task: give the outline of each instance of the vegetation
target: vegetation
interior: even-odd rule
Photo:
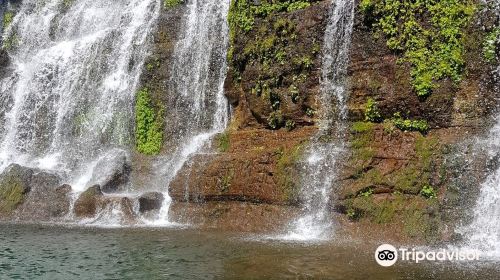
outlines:
[[[417,131],[423,134],[427,133],[429,129],[429,126],[426,120],[417,120],[405,119],[402,117],[400,111],[394,114],[393,118],[388,121],[384,122],[384,130],[388,130],[395,127],[403,131]],[[376,102],[371,98],[369,98],[365,107],[365,121],[368,122],[376,123],[384,121],[379,111]],[[360,126],[360,123],[355,123],[354,126]],[[354,127],[354,131],[358,128]]]
[[[500,27],[495,27],[492,31],[488,33],[483,44],[483,55],[485,59],[489,62],[493,62],[498,59],[497,58],[497,46],[500,39]]]
[[[288,203],[293,204],[298,201],[299,192],[299,188],[296,182],[295,166],[297,162],[300,158],[303,152],[304,147],[303,142],[291,148],[286,148],[282,147],[278,149],[275,153],[277,157],[277,162],[276,166],[277,170],[276,173],[278,184],[282,189],[285,195],[285,199]]]
[[[249,0],[232,0],[228,17],[230,29],[230,47],[228,53],[228,61],[231,67],[229,74],[237,84],[241,81],[242,75],[248,65],[252,65],[253,69],[260,75],[252,79],[253,84],[250,89],[246,88],[242,90],[260,97],[265,106],[269,106],[270,110],[262,109],[262,113],[267,119],[267,126],[271,129],[279,129],[285,126],[289,131],[295,127],[295,123],[288,120],[292,118],[286,114],[282,107],[288,98],[293,104],[298,104],[303,100],[299,86],[305,83],[314,67],[319,50],[319,45],[313,41],[302,44],[301,48],[296,48],[298,37],[296,27],[298,23],[287,14],[291,12],[309,7],[314,0],[301,1],[295,0],[276,1],[272,0],[253,1]],[[304,104],[302,113],[310,116],[314,115],[314,110]]]
[[[418,96],[426,97],[437,87],[436,82],[447,77],[456,82],[461,80],[464,64],[464,30],[471,20],[476,8],[473,0],[444,0],[440,1],[430,0],[401,1],[396,0],[362,0],[359,9],[365,13],[365,21],[369,21],[379,34],[385,35],[387,41],[387,45],[390,49],[404,54],[400,62],[408,62],[411,66],[412,85]]]
[[[222,152],[226,152],[229,150],[230,146],[230,136],[228,131],[225,132],[217,136],[217,138],[216,138],[219,151]]]
[[[138,92],[135,109],[136,119],[136,147],[139,152],[148,155],[153,155],[158,154],[161,150],[163,142],[163,129],[162,112],[155,109],[154,105],[152,103],[148,89],[144,88]]]
[[[379,111],[375,101],[371,98],[369,98],[366,105],[365,110],[365,121],[376,122],[380,122],[383,120],[381,115]]]
[[[426,120],[416,120],[404,119],[402,118],[400,113],[399,112],[394,114],[394,116],[392,120],[393,124],[399,129],[403,131],[416,131],[420,132],[424,134],[429,130],[429,126]]]
[[[173,8],[185,2],[183,1],[185,0],[164,0],[164,7],[167,9]]]
[[[436,198],[437,196],[436,192],[432,186],[426,185],[422,188],[422,189],[420,193],[423,196],[427,198]]]
[[[14,210],[15,210],[17,206],[23,202],[24,198],[24,190],[23,185],[19,178],[14,177],[10,177],[2,181],[0,185],[0,213],[8,214]]]
[[[8,28],[8,26],[12,23],[14,16],[14,14],[12,12],[8,11],[4,13],[3,18],[3,27],[4,29]]]

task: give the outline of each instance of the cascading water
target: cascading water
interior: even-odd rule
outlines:
[[[160,0],[127,0],[123,1],[87,0],[77,0],[73,1],[55,0],[44,1],[26,0],[21,5],[13,21],[6,29],[4,35],[13,68],[12,74],[0,80],[0,102],[2,106],[0,114],[0,170],[14,162],[27,166],[65,172],[68,180],[77,182],[78,177],[86,173],[90,163],[113,149],[128,150],[132,129],[134,94],[145,56],[147,37],[153,27],[161,6]],[[79,192],[86,187],[85,180],[73,185]]]
[[[481,251],[483,256],[487,255],[493,257],[500,258],[500,167],[498,167],[494,172],[487,177],[480,187],[480,194],[473,211],[473,219],[471,223],[457,230],[466,238],[468,248]],[[477,146],[487,150],[490,158],[495,161],[498,166],[500,165],[498,158],[500,150],[500,116],[497,116],[497,123],[491,130],[489,135],[486,140],[479,140]],[[500,20],[500,1],[496,0],[484,2],[489,5],[492,10],[496,12],[497,20]],[[496,70],[497,76],[500,72],[500,65]]]
[[[500,257],[500,169],[498,167],[480,186],[481,191],[477,202],[473,210],[473,219],[471,223],[458,230],[466,239],[466,245],[469,249],[473,249],[481,251],[483,256],[487,255],[494,257]],[[489,156],[494,159],[498,157],[500,149],[500,117],[493,128],[487,140],[482,143],[478,143],[489,150]]]
[[[117,1],[95,0],[50,0],[44,1],[26,0],[21,2],[13,20],[3,32],[4,47],[9,53],[12,71],[0,79],[0,170],[13,163],[59,173],[64,181],[72,185],[74,199],[99,177],[103,175],[95,167],[110,166],[115,159],[127,160],[133,134],[134,98],[136,89],[147,52],[147,39],[153,29],[161,7],[161,0],[129,0]]]
[[[298,240],[324,239],[328,237],[331,231],[332,223],[328,209],[332,185],[336,176],[336,164],[344,149],[343,136],[345,129],[345,121],[347,113],[345,88],[347,68],[354,16],[354,1],[348,0],[334,0],[331,7],[330,16],[324,39],[322,70],[322,87],[320,121],[320,131],[314,138],[306,152],[305,161],[302,166],[304,176],[301,181],[302,185],[302,198],[304,202],[303,215],[291,224],[291,229],[283,239]]]
[[[226,75],[226,58],[229,30],[227,19],[230,4],[230,0],[194,0],[188,2],[188,10],[181,28],[182,35],[175,47],[172,69],[172,73],[168,82],[168,95],[166,124],[168,145],[175,148],[157,162],[157,177],[162,181],[155,184],[166,187],[189,158],[193,154],[201,151],[213,136],[225,129],[228,121],[228,104],[223,93],[223,86]],[[158,220],[153,223],[158,224],[168,223],[168,211],[171,200],[168,196],[168,192],[164,192],[165,200]]]

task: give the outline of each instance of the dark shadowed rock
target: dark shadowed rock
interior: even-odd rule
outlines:
[[[131,169],[126,152],[121,150],[113,150],[101,160],[99,161],[93,171],[93,184],[98,184],[101,186],[101,190],[106,193],[111,193],[119,191],[121,187],[124,187],[128,182]]]
[[[82,218],[89,218],[94,217],[98,210],[101,206],[102,202],[103,194],[99,185],[94,185],[81,194],[75,203],[74,208],[74,212],[77,217]]]
[[[142,213],[149,211],[155,210],[159,210],[162,206],[163,200],[164,202],[164,198],[163,194],[156,192],[150,192],[152,193],[147,193],[142,195],[139,199],[139,211]]]

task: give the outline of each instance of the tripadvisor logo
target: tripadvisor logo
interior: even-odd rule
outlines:
[[[419,263],[423,261],[475,261],[479,260],[480,254],[478,250],[461,250],[457,249],[453,250],[440,249],[432,251],[425,251],[413,249],[401,248],[397,249],[393,246],[389,244],[383,244],[378,247],[375,252],[375,259],[378,264],[385,267],[393,266],[398,260]]]
[[[398,257],[398,253],[396,248],[394,246],[387,244],[382,244],[384,245],[379,246],[375,252],[375,258],[378,264],[382,266],[387,267],[394,265],[397,261]]]

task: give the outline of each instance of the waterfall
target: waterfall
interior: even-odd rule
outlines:
[[[223,86],[226,76],[227,65],[226,57],[229,40],[229,30],[227,19],[230,4],[230,0],[193,0],[188,2],[187,12],[181,26],[181,37],[175,47],[170,78],[167,85],[168,99],[166,107],[167,144],[172,147],[171,152],[159,159],[156,164],[157,178],[162,178],[157,183],[165,188],[174,178],[177,173],[192,155],[200,152],[210,144],[210,139],[215,135],[223,131],[227,125],[228,119],[228,104],[223,93]],[[166,189],[164,194],[166,198],[162,207],[159,220],[153,222],[156,224],[168,223],[168,211],[171,200]]]
[[[345,122],[347,115],[347,107],[346,103],[347,95],[345,87],[354,16],[354,1],[348,0],[333,0],[328,23],[324,39],[322,69],[322,93],[320,97],[321,106],[320,119],[320,130],[311,142],[306,151],[305,160],[302,164],[301,196],[304,203],[302,216],[290,224],[291,228],[284,239],[297,240],[324,239],[331,233],[332,223],[328,207],[333,184],[337,175],[336,168],[344,149],[344,142]]]
[[[479,197],[473,209],[473,218],[471,223],[456,230],[465,237],[468,248],[479,250],[485,255],[496,257],[500,257],[500,163],[498,157],[500,154],[500,116],[497,116],[496,123],[485,140],[478,140],[477,146],[487,151],[491,161],[494,161],[499,166],[493,173],[489,175],[481,185]],[[489,4],[491,9],[495,12],[498,18],[500,18],[500,0],[494,0],[490,1],[486,0],[485,3]],[[500,65],[496,70],[496,74],[500,73]]]
[[[73,187],[78,191],[84,190],[90,178],[92,162],[118,150],[128,152],[133,134],[134,96],[144,60],[147,54],[147,38],[153,29],[161,7],[161,0],[125,0],[119,1],[97,0],[48,0],[44,1],[26,0],[21,2],[12,23],[4,31],[4,42],[10,42],[7,47],[13,70],[10,74],[0,79],[0,171],[12,163],[54,171],[64,174],[66,182],[74,182]]]
[[[488,254],[494,256],[500,256],[500,167],[490,174],[480,186],[480,195],[473,209],[473,219],[471,223],[459,229],[458,232],[464,235],[467,243],[467,247],[480,250],[484,254]],[[489,136],[484,143],[479,143],[482,147],[486,147],[489,152],[490,158],[498,161],[498,157],[500,149],[500,117],[491,131]]]

